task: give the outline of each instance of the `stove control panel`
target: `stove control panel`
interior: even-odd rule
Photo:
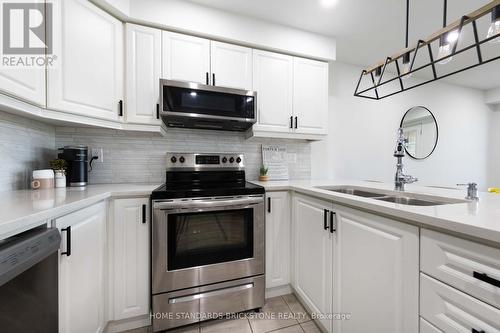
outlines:
[[[225,169],[244,170],[244,155],[236,153],[183,153],[167,153],[167,170],[172,169],[200,170],[219,169]]]

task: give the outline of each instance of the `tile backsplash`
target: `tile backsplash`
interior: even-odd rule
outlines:
[[[48,161],[55,157],[55,127],[41,122],[0,111],[0,154],[1,158],[0,179],[0,191],[7,191],[28,188],[31,181],[32,170],[42,168],[48,168]]]
[[[296,140],[270,139],[253,138],[246,141],[244,133],[213,131],[178,129],[168,129],[166,137],[151,133],[123,131],[104,129],[69,127],[57,127],[55,137],[56,147],[74,144],[80,144],[103,149],[104,156],[103,163],[94,163],[89,178],[90,184],[105,183],[123,183],[127,182],[144,183],[163,183],[165,178],[166,152],[241,152],[245,153],[247,180],[257,179],[262,161],[261,152],[261,144],[278,144],[287,146],[290,179],[305,179],[310,178],[311,170],[311,163],[310,144],[304,141]]]

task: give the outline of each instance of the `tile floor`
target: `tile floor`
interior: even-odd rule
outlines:
[[[233,319],[222,319],[204,322],[168,331],[166,333],[265,333],[269,332],[276,333],[322,333],[306,312],[304,308],[293,294],[271,298],[266,300],[266,304],[262,309],[261,313],[256,313],[250,312],[241,318]],[[143,328],[127,331],[122,333],[152,333],[151,327],[145,327]]]

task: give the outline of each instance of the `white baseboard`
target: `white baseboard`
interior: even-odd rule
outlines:
[[[270,288],[266,288],[265,293],[265,297],[266,299],[279,296],[287,295],[292,293],[292,289],[290,285],[283,285],[285,286],[281,286]]]
[[[150,315],[144,315],[128,319],[116,321],[109,321],[104,331],[106,333],[116,333],[151,325],[151,319]]]

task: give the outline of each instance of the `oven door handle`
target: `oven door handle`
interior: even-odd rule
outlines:
[[[253,197],[249,198],[245,198],[222,200],[196,200],[172,202],[154,202],[154,209],[158,209],[162,210],[167,209],[173,209],[208,208],[219,207],[238,206],[256,204],[263,203],[263,197]]]

